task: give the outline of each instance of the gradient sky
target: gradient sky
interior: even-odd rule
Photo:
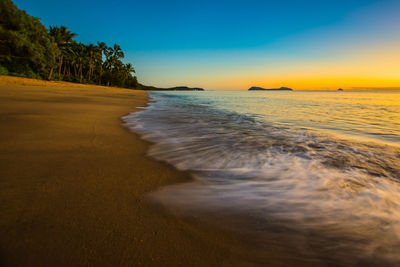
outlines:
[[[298,89],[330,89],[358,87],[400,87],[400,0],[315,0],[257,1],[253,0],[207,1],[156,1],[68,0],[13,0],[18,7],[39,18],[46,25],[64,25],[77,34],[77,40],[86,43],[106,42],[109,46],[117,42],[125,52],[127,61],[134,63],[139,81],[145,84],[165,87],[181,85],[196,86],[208,89],[246,89],[252,86],[275,87],[286,86]]]

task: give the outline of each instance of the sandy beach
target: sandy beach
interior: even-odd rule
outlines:
[[[136,110],[148,101],[147,93],[133,90],[55,82],[0,76],[0,262],[1,266],[77,266],[88,265],[161,266],[183,266],[240,265],[242,256],[232,247],[236,240],[216,230],[195,226],[164,212],[146,201],[146,194],[168,184],[187,181],[191,178],[188,173],[178,171],[164,163],[156,161],[146,156],[148,144],[123,127],[120,117]]]

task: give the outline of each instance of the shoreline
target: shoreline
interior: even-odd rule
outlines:
[[[53,82],[6,76],[0,76],[0,173],[0,257],[0,263],[4,266],[27,265],[141,265],[150,266],[169,265],[186,265],[199,266],[231,264],[248,265],[244,251],[238,248],[236,239],[219,230],[177,217],[145,199],[147,194],[164,186],[193,180],[189,173],[179,171],[169,165],[146,156],[149,144],[123,126],[122,116],[139,110],[135,107],[144,106],[149,100],[146,92],[127,89],[59,82]]]

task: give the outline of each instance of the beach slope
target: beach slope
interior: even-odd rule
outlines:
[[[148,144],[122,126],[120,117],[136,110],[137,106],[145,106],[148,99],[147,94],[142,91],[36,80],[0,76],[0,262],[2,266],[62,266],[93,265],[97,266],[112,265],[147,266],[174,265],[189,266],[224,265],[240,261],[229,256],[232,251],[226,244],[233,243],[215,230],[199,230],[149,204],[146,200],[147,193],[167,184],[187,181],[191,177],[186,173],[177,171],[168,165],[153,160],[145,155]]]

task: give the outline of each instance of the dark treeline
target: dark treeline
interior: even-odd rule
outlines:
[[[120,47],[116,44],[110,47],[103,42],[88,45],[74,41],[76,34],[71,32],[65,26],[46,28],[39,19],[29,15],[24,11],[18,9],[11,0],[0,0],[0,74],[42,79],[57,80],[132,88],[138,88],[137,77],[132,75],[135,71],[132,65],[123,63],[124,54]]]
[[[154,91],[204,91],[204,89],[203,88],[199,88],[195,87],[196,88],[192,88],[185,86],[181,86],[166,88],[161,88],[152,86],[142,85],[144,84],[139,84],[139,88],[143,90]]]

